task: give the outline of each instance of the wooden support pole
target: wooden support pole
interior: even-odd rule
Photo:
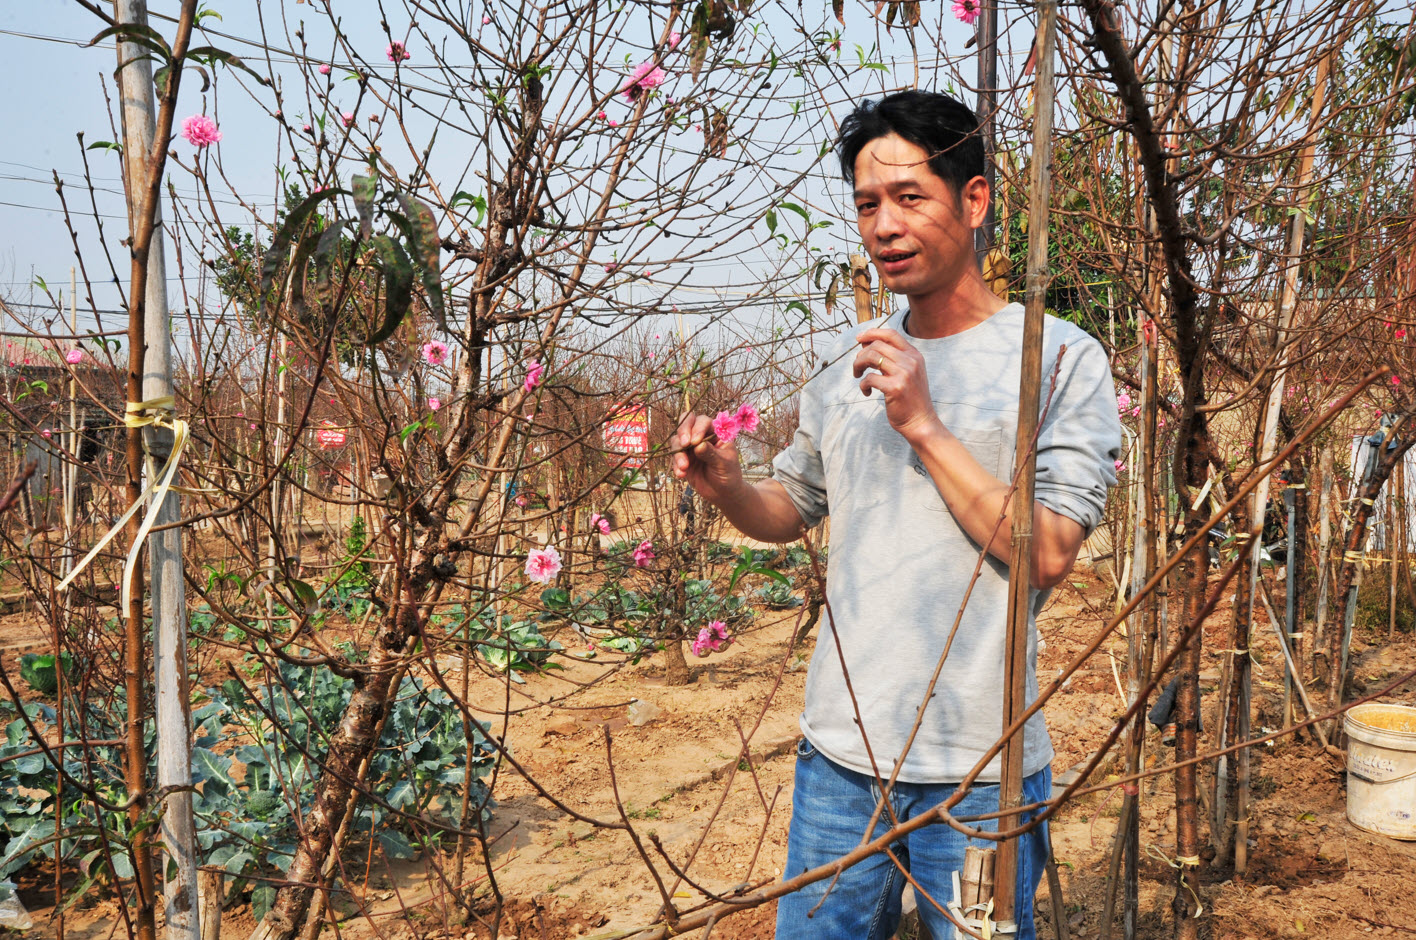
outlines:
[[[126,396],[133,403],[172,395],[171,346],[166,289],[165,252],[160,210],[161,182],[181,74],[181,63],[189,45],[196,11],[196,0],[183,0],[172,50],[173,64],[164,83],[161,113],[155,103],[152,64],[143,46],[119,39],[117,48],[133,273],[129,293],[129,368]],[[166,793],[160,809],[162,844],[175,875],[165,879],[165,934],[169,940],[198,940],[197,844],[192,804],[185,594],[178,494],[170,491],[155,510],[155,529],[146,540],[151,571],[153,683],[158,755],[157,786]],[[128,748],[130,817],[136,826],[148,812],[145,776],[147,763],[142,728],[146,656],[141,565],[134,567],[127,621],[125,678],[130,726]],[[145,460],[150,462],[149,474],[163,465],[172,448],[172,431],[155,426],[128,429],[126,451],[128,504],[140,497]],[[134,835],[134,856],[138,879],[137,932],[140,940],[155,938],[155,882],[149,835],[141,831]],[[118,23],[148,27],[146,0],[117,0],[115,11]],[[128,525],[129,537],[135,539],[141,520],[135,515]]]
[[[1055,25],[1057,9],[1055,0],[1038,0],[1037,60],[1031,176],[1029,194],[1029,244],[1016,447],[1016,486],[1010,509],[1012,537],[1009,582],[1009,604],[1005,653],[1002,728],[1010,727],[1026,708],[1027,651],[1032,625],[1031,557],[1036,454],[1032,444],[1038,425],[1041,394],[1043,332],[1047,283],[1047,249],[1050,199]],[[1022,803],[1024,735],[1021,729],[1005,743],[1002,758],[999,826],[1003,830],[1017,825],[1021,818],[1013,810]],[[1018,841],[1009,839],[998,846],[995,873],[995,920],[1005,932],[1014,921],[1023,900],[1017,897]]]
[[[1323,649],[1323,639],[1330,587],[1332,580],[1330,576],[1332,568],[1329,557],[1331,549],[1332,526],[1331,521],[1331,497],[1334,479],[1334,462],[1333,447],[1329,444],[1322,448],[1319,460],[1320,491],[1319,506],[1319,538],[1317,558],[1318,570],[1318,582],[1314,624],[1314,638],[1309,648],[1315,653]]]
[[[978,93],[976,113],[978,117],[985,150],[985,166],[984,175],[990,189],[990,202],[984,223],[977,232],[975,243],[976,256],[983,267],[995,242],[996,215],[994,198],[996,170],[995,165],[996,144],[994,130],[997,92],[998,0],[982,0],[976,31],[978,54],[977,85]]]
[[[868,256],[861,254],[852,254],[850,258],[851,272],[851,280],[857,323],[864,323],[874,318],[872,310],[870,264]]]

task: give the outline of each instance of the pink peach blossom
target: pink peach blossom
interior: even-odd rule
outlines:
[[[719,652],[726,648],[732,641],[724,622],[720,620],[715,620],[700,630],[696,638],[691,644],[691,649],[695,656],[704,657],[710,652]]]
[[[428,398],[428,404],[430,409],[435,412],[441,408],[442,404],[441,400],[436,397]]]
[[[82,363],[85,353],[80,348],[75,348],[68,351],[65,356],[66,362],[72,365]]]
[[[736,414],[725,411],[720,411],[711,423],[719,443],[728,443],[734,441],[742,429],[740,420]]]
[[[534,361],[529,364],[523,384],[524,389],[528,392],[532,390],[541,383],[544,370],[544,366],[538,361]]]
[[[538,583],[547,584],[554,580],[562,566],[561,558],[555,546],[547,546],[543,549],[534,549],[528,553],[525,569],[526,574],[529,579]]]
[[[647,568],[656,556],[651,541],[646,539],[641,542],[635,549],[633,553],[633,559],[636,567]]]
[[[396,41],[392,41],[386,48],[386,56],[388,60],[395,63],[411,59],[411,55],[402,42]]]
[[[980,5],[979,0],[954,0],[952,10],[957,19],[971,26],[980,15]]]
[[[640,97],[663,83],[667,77],[664,71],[652,61],[646,61],[636,67],[626,85],[622,87],[620,93],[622,97],[631,102],[637,101]]]
[[[423,345],[422,350],[423,356],[428,365],[439,366],[446,361],[448,354],[448,346],[441,341],[433,340]]]
[[[332,70],[330,64],[321,64],[318,68],[319,73],[323,75],[329,75]]]
[[[751,433],[756,430],[760,422],[760,415],[756,408],[749,403],[743,403],[737,411],[736,416],[740,424],[742,432]]]
[[[182,124],[182,135],[190,144],[199,149],[204,148],[221,140],[222,135],[214,121],[203,113],[185,118]]]

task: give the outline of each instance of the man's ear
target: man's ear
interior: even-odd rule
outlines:
[[[986,179],[982,176],[975,176],[964,185],[959,194],[960,202],[964,217],[972,229],[983,226],[992,198],[991,190]]]

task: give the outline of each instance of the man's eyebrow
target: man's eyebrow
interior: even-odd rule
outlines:
[[[881,187],[887,191],[894,192],[906,189],[917,189],[921,188],[920,183],[915,180],[911,180],[906,179],[881,184]],[[869,195],[858,188],[853,190],[853,199],[859,199]]]

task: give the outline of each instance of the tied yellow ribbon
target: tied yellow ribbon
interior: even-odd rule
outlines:
[[[126,558],[121,583],[120,606],[124,616],[128,615],[130,596],[130,584],[141,548],[150,532],[175,477],[181,457],[189,438],[189,424],[175,417],[175,396],[168,395],[140,402],[127,402],[123,422],[129,428],[140,428],[148,425],[170,429],[173,433],[172,448],[161,471],[154,472],[150,452],[148,456],[148,483],[137,499],[57,587],[57,591],[64,591],[84,569],[116,536],[144,503],[148,503],[148,509]]]

